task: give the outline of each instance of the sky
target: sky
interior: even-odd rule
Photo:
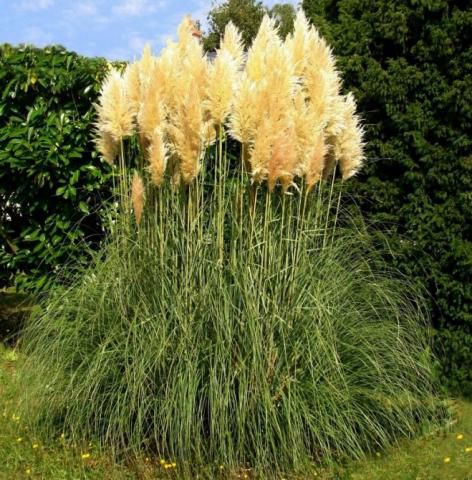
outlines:
[[[15,45],[22,43],[29,43],[40,47],[50,44],[59,44],[69,49],[87,56],[102,56],[112,60],[130,60],[139,56],[145,44],[149,42],[157,54],[169,38],[174,38],[177,27],[184,15],[189,14],[196,20],[200,20],[205,28],[207,15],[214,2],[210,0],[0,0],[0,43],[9,43]],[[266,0],[265,5],[272,6],[277,0]],[[296,0],[284,0],[294,4]]]

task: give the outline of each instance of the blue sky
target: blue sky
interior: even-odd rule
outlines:
[[[8,42],[15,45],[21,43],[31,43],[38,46],[49,44],[60,44],[69,49],[88,56],[103,56],[109,59],[132,59],[139,55],[145,43],[150,43],[156,52],[160,50],[168,38],[173,38],[178,25],[185,14],[191,14],[193,18],[201,21],[205,25],[206,16],[212,5],[212,0],[0,0],[0,43]],[[272,5],[276,0],[266,0],[265,5]],[[285,0],[295,4],[296,0]]]

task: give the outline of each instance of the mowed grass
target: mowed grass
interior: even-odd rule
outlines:
[[[52,438],[43,443],[24,427],[23,419],[19,418],[16,412],[16,396],[14,384],[16,368],[22,357],[14,350],[0,345],[0,480],[21,479],[92,479],[180,479],[178,465],[173,468],[169,460],[166,468],[160,459],[143,457],[118,466],[106,452],[101,452],[91,443],[72,446],[66,437]],[[381,452],[369,459],[330,469],[320,469],[315,479],[327,480],[472,480],[472,403],[462,400],[450,402],[454,413],[453,420],[441,431],[427,434],[420,438],[403,442],[397,447]],[[250,470],[225,474],[223,466],[220,478],[242,479],[251,477]]]

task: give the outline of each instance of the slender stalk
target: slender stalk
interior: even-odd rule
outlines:
[[[328,203],[326,213],[326,220],[323,235],[323,249],[324,247],[325,249],[328,236],[328,231],[329,221],[331,209],[333,193],[336,174],[337,166],[337,161],[333,170],[330,190],[329,195]]]
[[[336,231],[337,224],[339,213],[341,200],[342,194],[342,190],[344,183],[345,182],[341,179],[336,207],[335,216],[333,225],[333,229],[331,242],[331,246],[333,245]]]

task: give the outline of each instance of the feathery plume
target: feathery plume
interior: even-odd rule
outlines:
[[[307,191],[311,190],[321,178],[323,173],[325,162],[325,158],[328,151],[328,147],[326,144],[323,132],[317,132],[313,137],[313,141],[307,153],[305,164],[305,176]]]
[[[94,140],[98,151],[103,159],[112,166],[118,154],[119,150],[118,144],[108,132],[102,131],[98,131],[96,136]]]
[[[221,42],[221,51],[225,51],[229,53],[234,60],[238,68],[239,68],[243,61],[244,55],[244,50],[242,38],[241,34],[231,21],[226,25],[223,38]]]
[[[152,55],[152,52],[150,44],[146,43],[143,49],[142,57],[138,63],[140,79],[141,83],[145,83],[150,76],[154,67],[155,59]]]
[[[125,71],[123,75],[126,92],[130,106],[133,116],[136,116],[138,112],[140,103],[141,87],[139,64],[137,63],[132,63],[127,66]]]
[[[308,44],[310,26],[303,11],[304,10],[299,10],[294,23],[294,32],[288,36],[285,42],[287,48],[291,54],[293,59],[296,75],[301,77],[306,67],[306,59]]]
[[[266,54],[268,46],[281,43],[274,20],[267,15],[265,15],[261,23],[260,27],[251,47],[249,50],[246,65],[246,71],[249,78],[255,82],[263,80],[268,71],[266,67]]]
[[[207,90],[207,107],[216,125],[222,125],[226,119],[231,110],[234,94],[236,80],[237,70],[236,64],[233,58],[229,52],[224,50],[219,50],[213,63],[209,68],[209,74],[208,81],[209,87]]]
[[[273,133],[272,125],[270,123],[268,119],[264,119],[257,128],[253,144],[250,150],[249,162],[251,167],[251,171],[252,181],[256,183],[262,183],[262,181],[266,180],[269,172],[268,167],[269,162],[272,153]]]
[[[149,160],[149,168],[151,175],[151,180],[155,186],[160,187],[162,183],[167,164],[168,150],[166,143],[165,145],[163,130],[162,128],[156,128],[154,131],[149,148],[149,152],[148,156]]]
[[[278,132],[273,143],[267,169],[268,171],[267,178],[269,191],[273,190],[278,180],[281,184],[285,194],[289,187],[293,184],[293,180],[297,169],[296,133],[293,125],[290,124],[285,127],[278,128]]]
[[[344,103],[345,107],[344,112],[344,127],[339,135],[335,138],[334,147],[334,155],[338,160],[343,180],[348,179],[356,174],[360,169],[364,160],[363,147],[363,130],[359,118],[355,113],[356,109],[356,102],[351,92],[345,98]]]
[[[133,109],[128,97],[122,75],[116,69],[112,69],[102,85],[99,101],[96,107],[98,114],[97,127],[100,131],[109,133],[115,141],[119,141],[123,138],[129,136],[133,133]]]
[[[180,176],[184,183],[188,184],[192,182],[199,172],[201,167],[201,159],[205,146],[205,138],[207,126],[203,121],[203,112],[202,103],[197,93],[189,92],[184,98],[179,109],[171,118],[172,123],[169,127],[170,136],[174,153],[178,156],[179,162]]]
[[[165,111],[164,104],[160,97],[159,93],[156,89],[148,88],[143,94],[138,116],[139,133],[145,137],[147,141],[151,141],[155,130],[157,128],[164,124],[165,120]]]
[[[133,176],[132,185],[132,189],[131,193],[133,209],[137,225],[141,223],[144,205],[144,186],[143,181],[140,175],[136,171]]]
[[[237,83],[233,103],[233,107],[230,119],[230,135],[241,143],[247,145],[253,140],[256,129],[256,122],[257,114],[254,99],[256,92],[256,84],[243,72]]]

